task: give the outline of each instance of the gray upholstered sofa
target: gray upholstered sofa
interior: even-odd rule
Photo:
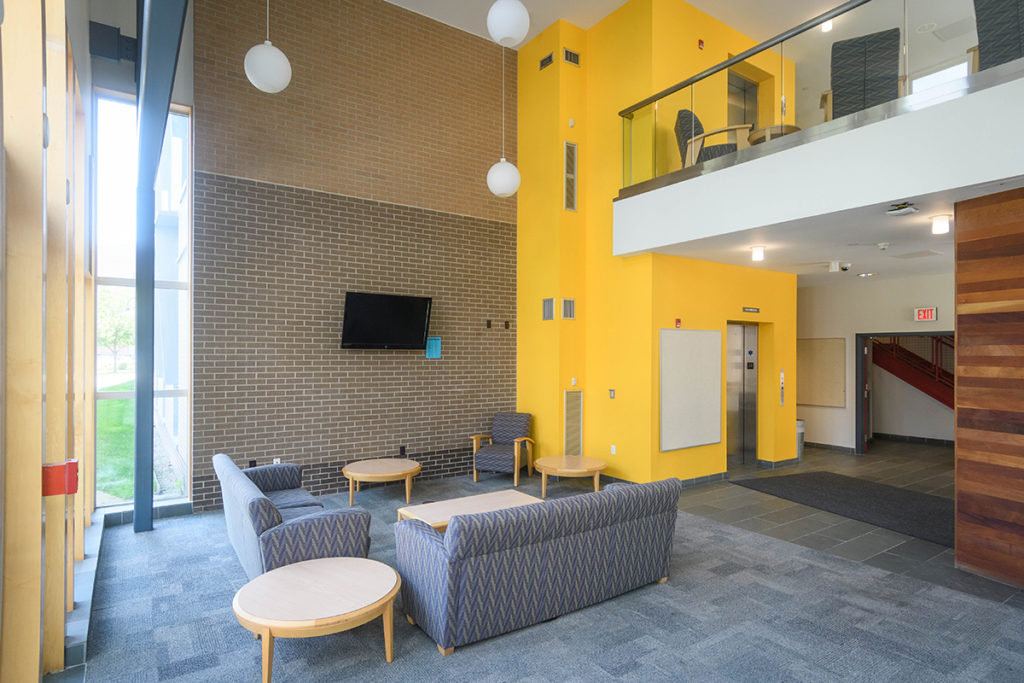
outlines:
[[[451,652],[453,648],[534,624],[608,599],[644,585],[667,578],[681,483],[675,479],[636,485],[611,484],[603,491],[509,509],[453,517],[444,536],[420,520],[405,520],[395,524],[397,568],[402,578],[402,597],[406,614],[435,641],[443,655]]]
[[[221,486],[228,537],[243,567],[250,579],[277,567],[305,560],[326,557],[349,556],[366,557],[369,547],[369,513],[359,508],[327,510],[307,491],[301,487],[301,466],[294,464],[276,464],[240,470],[226,454],[216,454],[213,459],[213,465]]]

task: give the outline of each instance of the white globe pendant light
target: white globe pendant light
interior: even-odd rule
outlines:
[[[244,59],[244,70],[251,83],[258,89],[264,92],[273,94],[281,91],[289,85],[292,75],[291,65],[286,55],[269,41],[269,0],[267,0],[267,37],[265,41],[250,48]]]
[[[506,47],[512,47],[522,42],[525,38],[529,30],[529,12],[520,0],[497,0],[491,7],[487,16],[487,25],[488,31],[493,40]]]
[[[488,187],[493,194],[501,198],[509,197],[515,194],[518,189],[521,182],[521,176],[516,166],[510,163],[503,157],[499,161],[491,166],[487,175],[487,183]]]

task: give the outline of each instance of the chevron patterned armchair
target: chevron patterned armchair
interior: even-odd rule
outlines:
[[[639,485],[612,484],[603,491],[492,512],[453,516],[444,536],[420,520],[402,520],[395,525],[397,567],[402,579],[402,599],[407,618],[429,635],[444,656],[460,646],[538,623],[605,600],[650,583],[667,579],[681,483],[675,478]]]
[[[520,470],[526,465],[530,477],[533,473],[533,451],[534,441],[529,437],[531,414],[516,412],[499,412],[494,415],[491,433],[471,435],[473,447],[473,474],[474,482],[478,482],[478,471],[512,473],[514,486],[518,487]]]
[[[221,486],[228,537],[249,579],[281,566],[310,559],[347,556],[366,557],[369,547],[369,533],[370,514],[359,508],[327,510],[307,491],[301,487],[301,467],[294,464],[277,464],[240,470],[226,454],[216,454],[213,459],[213,465]]]

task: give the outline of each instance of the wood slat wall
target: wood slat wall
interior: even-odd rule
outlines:
[[[1024,587],[1024,190],[1015,190],[958,203],[955,209],[956,277],[956,559],[959,566]]]

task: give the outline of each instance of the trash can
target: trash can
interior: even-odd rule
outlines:
[[[797,419],[796,422],[797,441],[796,448],[796,456],[797,460],[802,460],[804,449],[805,427],[805,421],[801,419]]]

